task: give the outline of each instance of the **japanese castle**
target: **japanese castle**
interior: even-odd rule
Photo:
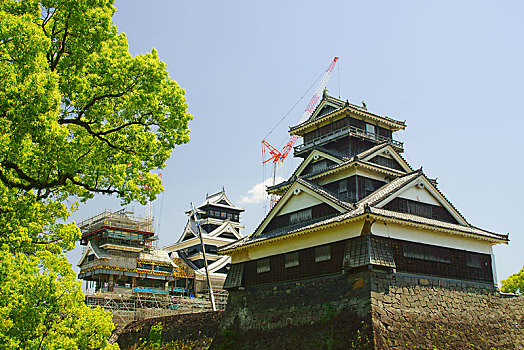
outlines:
[[[290,128],[290,134],[303,137],[303,144],[294,147],[294,156],[302,158],[302,162],[288,180],[268,188],[268,193],[282,196],[252,234],[220,248],[218,253],[231,255],[231,268],[224,287],[231,290],[243,290],[253,286],[303,280],[324,276],[368,269],[473,282],[493,287],[497,283],[494,266],[493,245],[508,243],[508,235],[489,231],[471,225],[439,189],[435,180],[425,175],[422,169],[413,169],[403,157],[404,145],[392,137],[394,133],[407,127],[404,122],[370,112],[365,106],[358,106],[325,94],[309,119],[299,125]]]
[[[213,289],[222,289],[225,280],[230,267],[231,258],[227,256],[220,256],[217,251],[219,247],[235,242],[243,237],[239,231],[245,227],[240,223],[240,213],[245,210],[235,206],[227,197],[224,188],[220,192],[210,195],[206,195],[205,201],[195,208],[199,220],[200,228],[195,224],[192,211],[187,209],[186,213],[189,217],[182,233],[177,242],[163,248],[170,253],[171,259],[180,259],[193,270],[195,278],[195,292],[202,292],[207,290],[206,271],[205,271],[203,251],[199,235],[202,234],[202,240],[204,244],[211,284]]]

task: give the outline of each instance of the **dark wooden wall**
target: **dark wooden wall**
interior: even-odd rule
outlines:
[[[392,251],[396,265],[396,271],[417,274],[486,283],[493,283],[491,255],[411,242],[383,237],[373,236],[375,239],[385,241]],[[285,254],[270,256],[270,271],[257,274],[257,259],[244,263],[243,285],[247,286],[293,280],[315,277],[330,274],[341,273],[343,265],[346,244],[347,240],[331,243],[331,260],[315,262],[315,247],[298,250],[299,256],[299,265],[295,267],[285,268]]]

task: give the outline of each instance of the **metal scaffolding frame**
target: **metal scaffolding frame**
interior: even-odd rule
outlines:
[[[179,314],[195,313],[212,311],[209,292],[198,297],[156,295],[153,293],[135,293],[131,295],[125,295],[109,293],[98,294],[86,295],[85,301],[86,305],[94,308],[99,307],[105,310],[110,311],[113,315],[113,322],[118,325],[124,325],[133,321]],[[225,310],[228,294],[226,291],[215,291],[214,293],[216,306],[217,310]]]

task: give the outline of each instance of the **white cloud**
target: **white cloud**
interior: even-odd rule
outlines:
[[[272,178],[268,178],[263,182],[258,183],[253,186],[250,190],[248,190],[246,194],[240,196],[240,204],[250,204],[263,203],[266,199],[266,193],[265,191],[267,186],[272,186]],[[281,177],[277,177],[275,183],[279,183],[285,180]]]

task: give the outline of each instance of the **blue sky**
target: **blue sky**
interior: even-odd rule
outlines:
[[[192,200],[196,205],[224,186],[228,197],[236,204],[245,208],[242,220],[246,227],[244,234],[250,234],[264,215],[263,204],[256,201],[254,187],[263,181],[260,141],[298,100],[336,55],[341,58],[328,86],[329,93],[358,104],[365,100],[369,111],[406,121],[408,127],[395,138],[405,143],[405,157],[415,169],[422,166],[429,177],[438,177],[439,188],[474,226],[510,235],[510,245],[495,247],[498,278],[502,279],[522,268],[524,243],[521,204],[524,194],[520,181],[524,166],[518,146],[524,135],[523,65],[524,57],[522,46],[524,2],[453,1],[338,1],[154,1],[118,0],[114,22],[127,36],[131,53],[138,54],[156,48],[167,65],[170,76],[184,88],[192,116],[190,142],[175,149],[162,174],[166,191],[153,205],[160,246],[173,242],[179,238],[186,221],[184,213]],[[295,125],[313,92],[311,90],[267,141],[281,147],[288,139],[288,126]],[[97,197],[80,208],[71,218],[79,221],[106,209],[119,210],[119,200],[108,197]],[[287,157],[285,175],[300,163]],[[81,247],[68,255],[76,266]],[[135,203],[135,212],[143,214],[144,208]]]

